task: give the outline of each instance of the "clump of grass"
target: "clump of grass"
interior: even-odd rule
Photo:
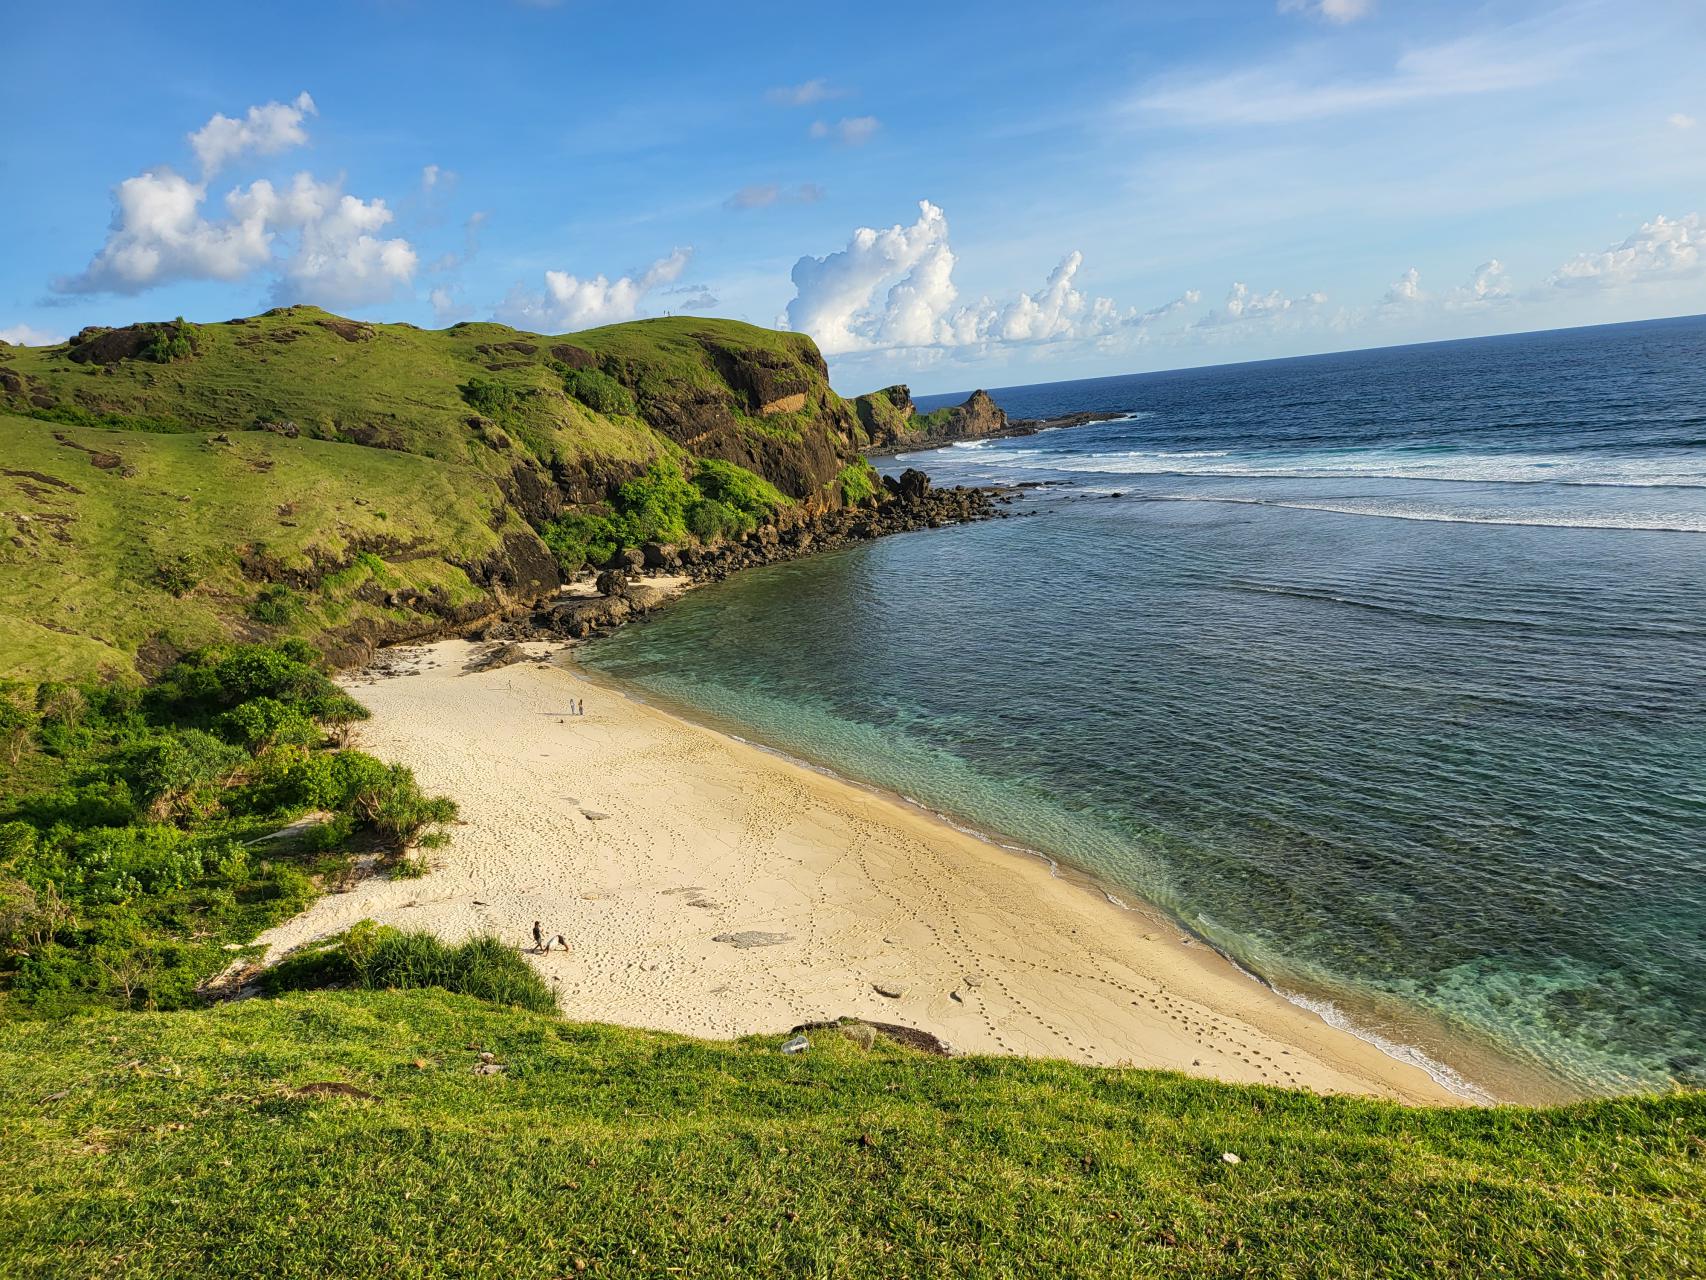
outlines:
[[[514,948],[491,936],[479,936],[457,944],[447,944],[430,933],[380,926],[370,920],[359,923],[338,941],[305,951],[279,965],[268,978],[268,986],[275,991],[324,986],[345,986],[368,990],[401,990],[434,988],[536,1013],[555,1014],[555,999],[538,974]]]

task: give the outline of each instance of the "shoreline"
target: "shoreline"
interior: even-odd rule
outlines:
[[[987,845],[995,852],[1043,863],[1053,878],[1103,900],[1149,927],[1172,931],[1184,945],[1204,948],[1242,976],[1319,1021],[1374,1048],[1390,1059],[1421,1070],[1462,1105],[1556,1105],[1593,1098],[1536,1066],[1513,1058],[1490,1043],[1482,1044],[1422,1011],[1408,1010],[1413,1020],[1430,1022],[1436,1039],[1451,1041],[1450,1061],[1419,1044],[1387,1035],[1376,1024],[1379,1018],[1348,1011],[1331,996],[1292,990],[1240,960],[1222,946],[1126,886],[1109,881],[1072,861],[1019,842],[1009,834],[933,807],[900,792],[841,773],[836,769],[744,735],[739,726],[574,661],[571,647],[553,664],[617,695],[846,786],[874,795]]]
[[[432,871],[416,880],[367,879],[262,936],[273,956],[367,918],[457,938],[488,931],[520,946],[535,918],[568,937],[572,951],[532,957],[570,1017],[725,1038],[846,1016],[914,1025],[962,1052],[994,1052],[1181,1071],[1200,1076],[1446,1106],[1467,1102],[1425,1072],[1294,1003],[1147,904],[1136,910],[1041,857],[994,841],[921,808],[661,709],[600,677],[535,661],[463,674],[477,645],[448,641],[393,656],[389,678],[345,676],[375,715],[359,732],[363,747],[413,768],[425,786],[455,795],[466,817]],[[588,694],[586,717],[561,715],[569,693]]]

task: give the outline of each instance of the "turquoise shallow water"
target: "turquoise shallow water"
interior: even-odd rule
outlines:
[[[1332,1004],[1384,1036],[1451,1058],[1450,1028],[1487,1041],[1585,1093],[1706,1080],[1706,593],[1706,515],[1706,324],[1692,321],[998,392],[1014,411],[1132,410],[1127,420],[907,459],[944,479],[1049,481],[1017,507],[1037,516],[907,536],[742,576],[688,596],[657,619],[588,647],[588,664],[784,749],[1044,850],[1157,903],[1285,991]]]

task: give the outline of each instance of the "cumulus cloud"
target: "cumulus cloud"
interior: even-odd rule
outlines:
[[[1076,283],[1084,258],[1076,251],[1067,254],[1036,293],[1022,292],[1004,304],[985,298],[960,306],[952,274],[957,263],[944,210],[925,200],[913,225],[856,229],[845,248],[822,257],[802,256],[791,272],[796,294],[787,307],[786,326],[811,335],[827,355],[886,349],[954,348],[1003,343],[1037,343],[1104,338],[1143,318],[1128,310],[1122,312],[1110,298],[1088,296]],[[1173,310],[1172,302],[1155,315]]]
[[[499,318],[518,327],[549,331],[566,331],[633,319],[649,293],[678,279],[691,259],[692,248],[678,248],[665,257],[657,259],[643,271],[611,280],[602,274],[585,279],[563,271],[546,271],[544,293],[535,293],[517,287],[499,309]]]
[[[881,122],[874,116],[845,117],[833,123],[818,119],[810,126],[809,135],[818,140],[833,139],[846,146],[861,146],[870,140],[881,127]]]
[[[39,329],[26,323],[22,323],[6,328],[0,328],[0,342],[23,346],[44,346],[55,345],[66,340],[66,334]]]
[[[1222,307],[1199,320],[1195,327],[1201,328],[1274,321],[1289,314],[1305,312],[1326,302],[1326,295],[1318,290],[1296,297],[1289,296],[1277,289],[1264,293],[1255,292],[1245,282],[1234,282]]]
[[[207,188],[164,168],[123,180],[114,191],[115,211],[106,243],[81,274],[54,282],[59,292],[135,294],[157,285],[185,279],[237,280],[271,261],[274,229],[268,226],[264,213],[238,189],[225,198],[231,216],[210,220],[203,214]]]
[[[1684,113],[1678,112],[1667,117],[1667,121],[1672,127],[1683,130],[1695,128],[1698,122],[1696,118]]]
[[[755,184],[744,187],[724,201],[724,208],[733,211],[742,211],[767,207],[781,203],[814,203],[821,199],[825,193],[822,187],[813,183],[802,183],[795,187],[785,188],[775,184]]]
[[[1338,24],[1351,22],[1367,15],[1373,9],[1373,0],[1279,0],[1279,12],[1304,12]]]
[[[1474,305],[1505,301],[1511,298],[1506,267],[1497,259],[1492,259],[1477,267],[1466,285],[1452,293],[1448,298],[1448,303],[1459,305]]]
[[[105,243],[82,272],[53,282],[57,292],[134,294],[171,282],[191,280],[238,281],[263,270],[275,273],[272,295],[276,302],[313,302],[335,307],[383,302],[411,283],[419,258],[407,239],[381,234],[395,217],[384,200],[346,195],[340,181],[324,182],[303,171],[282,188],[263,178],[225,193],[222,211],[209,213],[209,175],[243,154],[268,154],[305,141],[301,120],[315,109],[306,92],[292,104],[271,103],[250,109],[243,120],[218,115],[188,138],[205,171],[201,181],[192,181],[164,165],[121,181],[114,191],[114,213]]]
[[[798,85],[776,87],[766,92],[767,100],[777,105],[794,106],[806,106],[846,95],[845,91],[832,86],[824,78],[814,78]]]
[[[280,272],[272,294],[280,302],[310,301],[336,307],[383,301],[412,279],[418,258],[407,240],[376,235],[394,217],[382,199],[365,200],[343,193],[339,183],[322,183],[304,171],[282,190],[263,179],[226,194],[224,217],[210,218],[203,213],[208,189],[164,168],[122,181],[115,193],[115,213],[108,239],[83,273],[54,282],[58,292],[132,294],[179,280],[239,280],[267,266]]]
[[[359,306],[387,300],[412,281],[419,257],[406,239],[377,235],[394,217],[383,199],[365,200],[343,193],[337,183],[322,183],[301,172],[287,191],[277,192],[264,180],[253,183],[247,195],[233,205],[234,210],[251,209],[270,226],[297,232],[296,250],[284,260],[272,294],[277,302],[310,301],[331,307]]]
[[[1421,289],[1419,270],[1412,266],[1396,281],[1390,285],[1383,300],[1388,305],[1402,306],[1422,302],[1428,297]]]
[[[1698,212],[1673,219],[1661,215],[1646,223],[1619,244],[1597,253],[1581,253],[1559,267],[1549,280],[1554,288],[1605,288],[1667,281],[1695,275],[1706,265],[1706,223]]]
[[[189,135],[189,142],[201,165],[204,178],[210,177],[227,163],[249,152],[264,155],[273,154],[308,142],[303,119],[317,113],[313,98],[305,90],[291,103],[271,102],[249,108],[244,118],[237,119],[217,113],[203,126]]]

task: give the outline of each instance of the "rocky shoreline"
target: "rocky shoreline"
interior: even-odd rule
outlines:
[[[645,616],[671,597],[646,581],[647,576],[683,579],[692,584],[721,580],[737,572],[898,533],[1009,516],[1008,506],[1020,496],[1014,490],[999,488],[934,488],[926,474],[911,467],[897,477],[884,476],[882,496],[876,505],[831,509],[758,528],[742,540],[708,546],[652,544],[620,550],[592,577],[593,595],[584,592],[588,570],[562,594],[542,602],[524,614],[495,621],[478,629],[475,639],[505,642],[589,638]]]

